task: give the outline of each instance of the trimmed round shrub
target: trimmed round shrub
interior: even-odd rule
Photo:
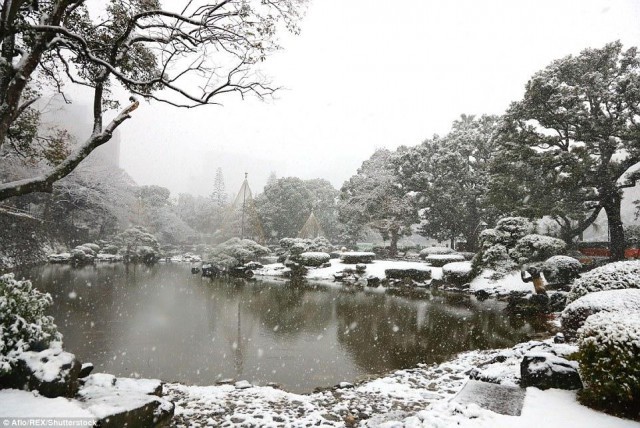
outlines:
[[[449,263],[443,266],[443,280],[448,283],[460,285],[470,282],[473,277],[473,270],[471,262],[467,261],[461,261],[459,262]]]
[[[621,261],[610,263],[592,270],[581,275],[574,283],[571,290],[568,294],[568,302],[571,302],[589,293],[608,290],[634,288],[640,288],[640,261]]]
[[[566,244],[563,240],[545,235],[533,234],[529,234],[518,240],[515,246],[510,252],[511,258],[520,263],[527,263],[541,261],[548,259],[549,257],[561,254],[566,251]]]
[[[90,249],[95,253],[97,253],[99,252],[101,247],[97,244],[93,243],[86,243],[81,245],[84,247],[86,247]]]
[[[341,254],[340,258],[344,264],[358,264],[360,263],[365,264],[372,263],[376,255],[372,252],[347,252]]]
[[[589,317],[579,332],[578,342],[579,350],[577,355],[584,388],[578,395],[580,401],[586,405],[610,413],[639,420],[640,416],[640,312],[601,312]]]
[[[329,262],[330,258],[330,254],[323,252],[307,252],[300,254],[299,259],[302,265],[310,267],[317,267],[322,265],[325,263]]]
[[[16,281],[13,274],[0,275],[0,375],[4,375],[11,371],[11,367],[17,354],[26,351],[40,351],[46,349],[52,341],[61,341],[62,335],[58,332],[52,317],[45,315],[45,311],[52,303],[52,297],[47,293],[42,293],[33,287],[30,281]]]
[[[578,260],[572,257],[562,255],[558,255],[549,258],[543,263],[542,268],[545,278],[549,283],[558,284],[568,284],[577,278],[578,278],[582,269],[582,263]]]
[[[429,248],[425,248],[420,251],[419,255],[422,259],[426,259],[429,255],[444,254],[450,254],[455,252],[452,248],[444,247],[427,247]]]
[[[619,290],[611,290],[592,293],[583,296],[569,304],[562,312],[561,317],[562,327],[567,330],[572,331],[578,330],[584,323],[587,318],[595,313],[604,312],[636,311],[640,314],[640,289],[623,289]]]
[[[455,262],[461,262],[466,260],[463,256],[456,254],[434,254],[426,257],[425,261],[432,266],[437,267],[441,267],[447,264]]]

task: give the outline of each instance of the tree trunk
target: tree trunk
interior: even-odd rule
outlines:
[[[610,196],[605,200],[604,209],[607,215],[610,238],[610,242],[609,244],[612,260],[623,260],[626,244],[621,216],[621,198],[619,194],[615,193]]]
[[[399,234],[397,229],[392,229],[394,230],[390,230],[390,242],[389,253],[390,257],[396,257],[397,255],[397,245],[399,238]]]

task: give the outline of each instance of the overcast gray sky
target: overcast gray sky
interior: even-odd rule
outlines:
[[[528,77],[555,59],[619,39],[627,46],[640,46],[640,0],[563,0],[527,1],[501,0],[406,0],[399,2],[364,0],[316,0],[311,3],[299,36],[282,38],[284,48],[262,66],[277,85],[287,87],[272,101],[227,99],[224,107],[203,107],[185,111],[156,103],[144,104],[122,128],[121,164],[139,184],[159,184],[173,191],[207,195],[211,190],[216,168],[222,167],[229,192],[234,194],[247,171],[254,192],[260,192],[270,171],[275,171],[278,177],[327,178],[338,188],[376,148],[415,145],[435,133],[443,134],[460,114],[502,113],[512,101],[521,97]]]

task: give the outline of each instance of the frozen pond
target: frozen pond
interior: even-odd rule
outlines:
[[[40,266],[15,274],[30,278],[36,287],[54,295],[54,305],[51,312],[64,336],[65,348],[84,361],[94,363],[97,372],[108,372],[116,375],[149,377],[192,384],[206,385],[229,378],[260,384],[275,382],[292,392],[310,392],[316,387],[328,386],[423,363],[439,362],[461,351],[512,346],[534,332],[533,326],[521,320],[509,320],[502,311],[504,304],[495,301],[481,302],[463,295],[425,293],[420,299],[320,285],[296,286],[280,283],[210,280],[191,274],[188,265],[126,266],[116,264],[76,269],[63,265]]]

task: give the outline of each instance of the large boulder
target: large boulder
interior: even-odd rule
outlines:
[[[17,354],[11,371],[4,376],[0,377],[0,388],[6,388],[36,390],[43,396],[52,398],[59,397],[72,397],[77,393],[79,386],[78,380],[81,369],[81,364],[73,354],[63,351],[61,346],[54,346],[39,352],[28,351]]]
[[[105,428],[110,427],[151,427],[168,426],[174,412],[174,404],[162,398],[162,381],[153,379],[143,379],[117,378],[109,374],[96,374],[88,376],[78,394],[79,398],[83,407],[95,415],[98,419],[98,426]]]
[[[562,328],[570,332],[575,333],[584,323],[588,317],[599,312],[634,311],[640,316],[640,289],[622,289],[618,290],[610,290],[591,293],[581,297],[568,305],[562,313],[561,318]]]
[[[521,387],[525,388],[531,386],[541,389],[547,389],[551,388],[573,390],[582,388],[582,384],[578,370],[578,362],[570,361],[547,352],[530,352],[525,354],[521,363]]]

